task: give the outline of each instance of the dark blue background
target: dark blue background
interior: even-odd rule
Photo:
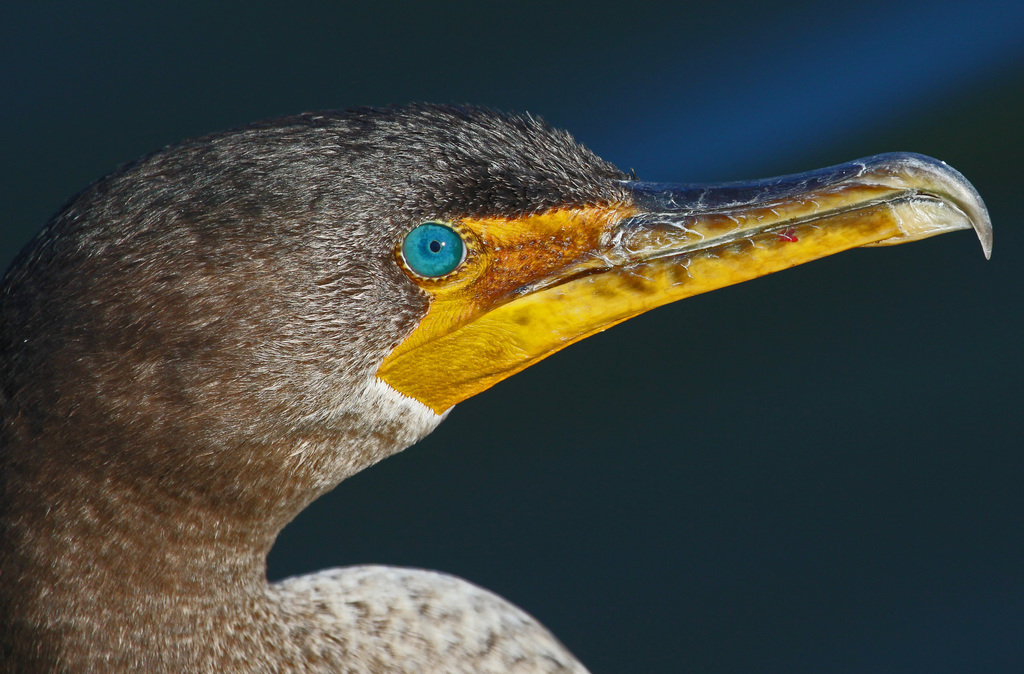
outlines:
[[[986,263],[973,236],[963,232],[901,247],[857,251],[657,310],[581,343],[461,405],[429,440],[344,483],[285,530],[270,558],[271,578],[337,565],[376,562],[442,569],[491,588],[540,617],[594,672],[683,671],[736,672],[1018,672],[1024,670],[1024,484],[1021,169],[1024,146],[1024,10],[1019,2],[830,2],[777,4],[407,3],[99,3],[88,8],[43,2],[0,8],[0,263],[5,264],[66,198],[115,166],[170,142],[262,118],[305,110],[421,100],[479,103],[542,114],[606,158],[651,180],[686,181],[752,178],[813,168],[883,151],[912,150],[945,159],[972,179],[990,207],[996,230],[994,260]]]

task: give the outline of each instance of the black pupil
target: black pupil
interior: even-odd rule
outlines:
[[[441,242],[437,240],[432,240],[429,244],[429,250],[434,253],[440,252],[443,246]]]

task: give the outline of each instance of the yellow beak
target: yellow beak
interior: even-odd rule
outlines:
[[[465,239],[470,253],[460,269],[441,279],[412,278],[429,294],[432,305],[416,329],[385,358],[376,375],[401,393],[417,399],[439,413],[574,342],[648,310],[676,300],[761,276],[855,247],[900,244],[959,229],[975,229],[988,258],[992,244],[992,227],[982,199],[962,175],[943,163],[920,155],[900,153],[881,155],[812,172],[752,182],[709,185],[671,185],[624,181],[622,202],[558,210],[517,218],[465,219],[450,223]]]

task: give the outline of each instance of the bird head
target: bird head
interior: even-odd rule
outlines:
[[[992,230],[980,198],[962,176],[940,162],[913,154],[884,155],[804,174],[751,182],[714,185],[664,185],[636,181],[539,119],[478,109],[420,105],[289,117],[182,143],[127,165],[83,191],[56,216],[9,270],[4,288],[2,349],[5,461],[58,482],[69,466],[96,481],[133,481],[172,499],[196,500],[261,514],[278,527],[309,501],[345,477],[428,434],[452,406],[580,339],[657,306],[858,246],[891,245],[972,226],[989,252]]]

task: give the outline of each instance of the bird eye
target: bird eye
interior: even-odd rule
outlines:
[[[466,246],[461,236],[451,228],[439,223],[428,222],[420,225],[407,234],[402,245],[402,253],[407,264],[412,271],[424,277],[438,277],[446,275],[456,269],[466,259]]]

